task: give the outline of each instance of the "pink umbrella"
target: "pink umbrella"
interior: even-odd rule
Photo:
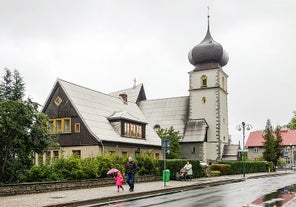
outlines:
[[[113,168],[111,169],[107,172],[107,174],[111,174],[115,173],[119,171],[118,169]]]

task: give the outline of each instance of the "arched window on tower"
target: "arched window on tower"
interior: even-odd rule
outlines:
[[[202,75],[200,79],[200,83],[201,87],[207,87],[207,76],[206,75]]]
[[[204,105],[206,102],[206,97],[202,97],[201,101]]]

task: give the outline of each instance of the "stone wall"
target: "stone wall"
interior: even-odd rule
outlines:
[[[103,178],[102,179],[98,179],[80,180],[74,181],[52,182],[36,182],[32,183],[12,184],[8,184],[0,185],[0,196],[8,196],[22,194],[40,193],[56,191],[69,190],[88,188],[95,188],[115,185],[115,181],[111,178]],[[135,182],[137,183],[144,182],[148,182],[161,181],[161,177],[159,176],[136,176],[135,178]]]

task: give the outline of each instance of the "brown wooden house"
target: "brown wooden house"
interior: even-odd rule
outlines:
[[[92,156],[101,155],[105,153],[116,153],[124,155],[134,155],[141,152],[153,152],[158,158],[160,155],[160,147],[161,143],[160,139],[136,103],[147,98],[142,84],[133,87],[124,91],[115,92],[111,94],[106,94],[77,85],[60,79],[58,79],[55,84],[46,102],[42,111],[50,117],[49,126],[50,133],[56,134],[60,148],[50,150],[42,156],[43,161],[47,159],[51,159],[62,155],[66,157],[75,154],[83,158]]]

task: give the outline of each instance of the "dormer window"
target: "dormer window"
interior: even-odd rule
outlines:
[[[142,121],[128,112],[122,111],[115,111],[113,114],[108,117],[108,119],[114,130],[118,132],[122,137],[137,138],[145,138],[146,123]]]
[[[143,138],[143,129],[142,125],[136,124],[125,122],[124,125],[124,129],[123,136],[128,137],[139,138]]]

